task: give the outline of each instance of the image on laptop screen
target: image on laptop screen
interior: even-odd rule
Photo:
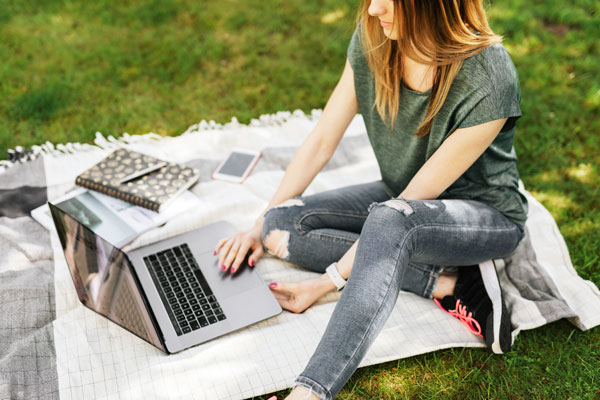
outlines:
[[[150,343],[160,348],[165,349],[158,337],[153,323],[137,285],[131,266],[124,253],[92,232],[82,224],[55,206],[51,206],[52,214],[77,293],[80,300],[85,306],[102,315]]]

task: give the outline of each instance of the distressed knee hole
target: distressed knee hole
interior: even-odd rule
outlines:
[[[272,209],[281,208],[285,208],[295,206],[303,206],[305,205],[303,201],[301,199],[297,198],[291,198],[278,205],[270,208]]]
[[[431,209],[437,209],[437,205],[431,203],[426,201],[425,203],[424,201],[425,206],[426,206]]]
[[[271,254],[284,260],[289,254],[288,247],[290,235],[290,232],[279,230],[273,230],[265,237],[264,244],[267,251]]]
[[[388,200],[383,204],[391,208],[393,208],[401,212],[405,215],[407,216],[413,213],[414,211],[412,207],[405,200],[397,199],[390,199],[392,200]]]

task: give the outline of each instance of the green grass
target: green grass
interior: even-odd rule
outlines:
[[[45,142],[91,142],[96,131],[114,135],[153,132],[173,136],[203,119],[226,123],[234,116],[244,123],[261,114],[284,110],[322,108],[341,74],[357,2],[334,0],[248,0],[244,1],[132,0],[126,2],[69,0],[0,0],[0,157],[5,158],[5,150],[20,145],[26,147]],[[600,3],[594,0],[573,0],[567,3],[556,0],[498,0],[488,6],[490,22],[496,32],[502,34],[520,74],[523,116],[519,121],[515,146],[519,157],[519,169],[526,188],[551,211],[566,241],[577,272],[600,287],[600,192],[600,74]],[[599,399],[600,391],[600,328],[582,333],[564,320],[533,331],[521,332],[511,353],[499,357],[481,349],[451,349],[358,370],[342,391],[340,399],[418,398]],[[276,393],[281,398],[287,391]]]
[[[352,31],[352,7],[340,2],[328,1],[324,7],[315,1],[235,1],[203,2],[168,0],[115,2],[111,1],[39,1],[1,0],[9,6],[0,8],[0,55],[3,61],[0,68],[0,154],[17,145],[28,146],[42,142],[91,141],[96,131],[114,135],[153,132],[168,135],[178,134],[202,119],[229,122],[234,115],[243,123],[264,113],[301,108],[306,111],[323,106],[342,69],[346,43]],[[321,24],[321,14],[339,9],[345,14],[342,19],[329,24]]]

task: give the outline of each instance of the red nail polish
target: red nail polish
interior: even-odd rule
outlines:
[[[236,270],[233,269],[233,267],[230,271],[231,274],[235,273]]]
[[[268,285],[272,288],[273,288],[277,287],[277,283],[271,283]]]
[[[217,253],[216,249],[213,253],[213,255],[216,255]]]
[[[250,266],[254,266],[255,261],[253,260],[251,260],[249,264]]]
[[[222,271],[225,271],[226,270],[226,266],[224,265],[222,265]]]

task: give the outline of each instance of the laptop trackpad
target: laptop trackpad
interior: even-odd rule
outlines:
[[[264,285],[264,282],[257,272],[254,267],[249,267],[245,261],[241,264],[237,272],[233,275],[228,272],[222,271],[218,264],[219,256],[214,256],[212,252],[203,254],[199,257],[202,261],[202,272],[207,275],[206,277],[210,285],[214,282],[215,284],[213,289],[218,300],[223,298],[237,295],[245,291],[255,289],[257,286]],[[208,268],[203,268],[205,264]]]

